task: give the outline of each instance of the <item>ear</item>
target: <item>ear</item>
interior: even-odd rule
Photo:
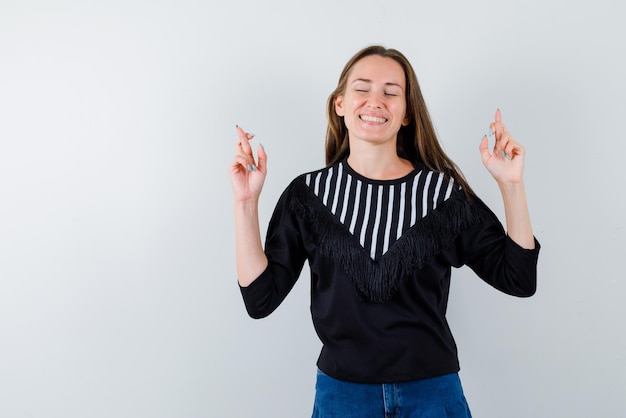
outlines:
[[[402,122],[402,126],[408,126],[408,125],[410,122],[410,117],[407,115],[406,114]]]
[[[345,114],[343,107],[343,99],[344,99],[343,95],[339,95],[334,99],[335,105],[335,111],[338,116],[343,117]]]

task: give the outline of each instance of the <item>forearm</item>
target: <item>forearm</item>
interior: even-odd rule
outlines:
[[[527,249],[535,249],[535,241],[532,229],[526,196],[525,187],[523,182],[515,182],[517,183],[498,184],[502,195],[505,212],[507,233],[511,239],[521,247]]]
[[[236,264],[239,284],[244,287],[249,285],[266,269],[268,262],[267,258],[263,250],[260,233],[258,210],[258,206],[257,202],[251,202],[236,202],[234,207],[236,242]]]

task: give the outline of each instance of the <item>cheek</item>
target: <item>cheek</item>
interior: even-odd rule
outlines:
[[[357,109],[362,105],[363,101],[363,100],[358,97],[351,97],[348,103],[351,109]]]
[[[396,116],[398,118],[402,120],[404,120],[405,119],[407,115],[407,111],[406,106],[402,104],[399,104],[393,108],[393,112]]]

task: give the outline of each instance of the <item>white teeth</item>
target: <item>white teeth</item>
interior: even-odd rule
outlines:
[[[386,122],[386,119],[372,116],[363,115],[362,114],[361,119],[368,122],[378,123],[382,123]]]

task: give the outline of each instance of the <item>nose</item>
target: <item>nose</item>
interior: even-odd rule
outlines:
[[[368,100],[367,105],[372,108],[380,108],[383,106],[384,98],[384,94],[373,91],[368,96]]]

